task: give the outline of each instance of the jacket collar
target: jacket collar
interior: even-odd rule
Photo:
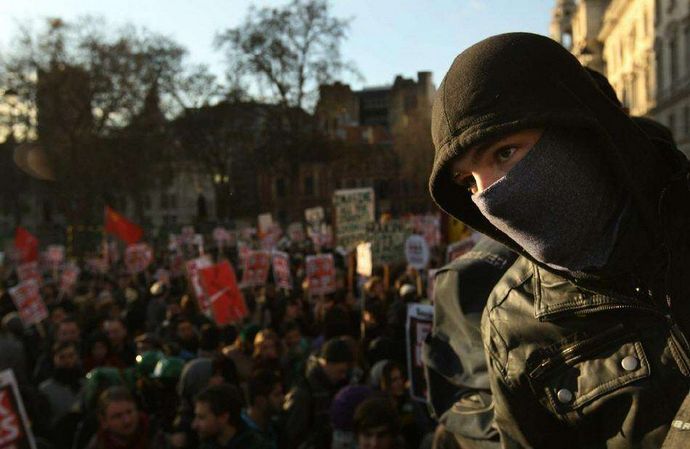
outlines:
[[[620,308],[641,306],[635,303],[634,300],[620,296],[612,296],[583,289],[572,282],[562,277],[540,267],[532,263],[534,275],[532,281],[534,300],[535,317],[541,321],[548,321],[556,318],[561,315],[566,314],[601,311],[611,308]]]

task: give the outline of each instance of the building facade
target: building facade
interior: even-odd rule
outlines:
[[[616,91],[619,98],[632,115],[648,116],[662,123],[671,130],[679,147],[686,155],[690,155],[690,3],[686,0],[576,0],[558,0],[552,16],[552,37],[563,44],[586,66],[604,73]]]

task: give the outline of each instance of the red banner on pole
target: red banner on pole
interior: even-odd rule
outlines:
[[[212,315],[217,324],[221,325],[235,323],[240,321],[248,315],[248,311],[243,297],[238,287],[236,277],[234,271],[228,261],[224,261],[198,271],[204,289],[209,299],[209,303]]]
[[[36,449],[35,441],[13,371],[8,369],[0,372],[0,448],[7,449]]]
[[[272,258],[273,274],[275,283],[277,287],[289,290],[292,290],[292,281],[290,269],[289,256],[287,253],[278,251],[273,251]]]
[[[141,240],[143,233],[143,229],[130,221],[122,215],[106,205],[105,210],[105,231],[116,236],[122,240],[129,244],[134,244]]]
[[[14,245],[19,255],[19,262],[22,263],[37,261],[39,254],[38,247],[39,249],[39,242],[36,237],[23,227],[18,227],[16,228]]]
[[[310,295],[319,295],[333,293],[336,289],[336,280],[334,259],[332,254],[320,254],[322,255],[307,256],[306,261],[306,266],[309,288]]]
[[[266,284],[270,266],[270,253],[267,251],[251,251],[246,256],[244,262],[244,268],[242,280],[242,287],[244,288],[249,287],[262,286]]]
[[[206,314],[210,314],[210,305],[206,294],[201,283],[199,272],[201,269],[209,267],[212,265],[211,259],[207,256],[204,256],[187,261],[186,264],[187,273],[193,290],[197,299],[201,311]]]

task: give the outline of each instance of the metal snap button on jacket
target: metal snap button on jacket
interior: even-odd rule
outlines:
[[[557,393],[557,397],[559,401],[560,402],[564,404],[571,402],[573,395],[571,391],[567,389],[559,389]]]
[[[621,362],[621,366],[627,371],[633,371],[637,369],[639,365],[639,362],[637,357],[633,356],[626,356]]]

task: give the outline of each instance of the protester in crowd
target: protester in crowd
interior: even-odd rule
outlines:
[[[400,425],[398,416],[395,408],[388,398],[371,398],[363,402],[357,407],[354,417],[354,426],[356,430],[358,449],[404,449],[409,447],[399,434]]]
[[[53,368],[51,376],[40,384],[39,389],[42,394],[46,397],[50,405],[49,415],[51,419],[51,426],[53,426],[70,411],[74,408],[77,403],[84,381],[81,363],[77,345],[74,342],[64,341],[55,343],[52,348],[53,358]]]
[[[253,366],[253,370],[267,370],[280,372],[281,368],[280,361],[280,346],[278,334],[274,331],[270,329],[264,329],[256,334],[254,339]]]
[[[282,328],[283,355],[281,363],[281,370],[284,374],[284,384],[290,389],[298,379],[304,375],[307,360],[309,356],[309,351],[310,345],[308,339],[304,337],[300,324],[296,321],[288,321],[283,324]]]
[[[690,350],[686,343],[690,330],[688,294],[688,250],[687,225],[690,218],[687,159],[667,139],[654,139],[600,90],[578,61],[561,46],[547,38],[525,33],[513,33],[493,37],[474,45],[457,57],[439,89],[432,117],[433,140],[437,151],[430,182],[431,195],[446,212],[518,252],[521,256],[492,292],[482,323],[482,335],[487,354],[496,421],[503,447],[660,447],[688,389],[684,374]],[[663,407],[656,406],[659,397],[667,398]]]
[[[240,383],[246,383],[250,377],[253,370],[254,364],[252,356],[254,349],[254,341],[256,334],[260,331],[260,327],[253,324],[249,324],[242,329],[233,345],[225,347],[222,351],[224,356],[230,359],[234,362]]]
[[[128,332],[125,324],[121,319],[109,318],[102,323],[102,330],[106,335],[110,343],[110,347],[113,366],[120,368],[126,368],[134,365],[136,356],[136,349],[133,343],[128,337]]]
[[[285,404],[286,420],[283,447],[290,449],[300,447],[326,447],[330,443],[331,431],[329,424],[329,411],[332,399],[337,392],[347,381],[348,374],[353,362],[353,355],[349,345],[343,340],[338,338],[327,341],[324,345],[318,357],[311,359],[305,377],[298,382],[287,395]]]
[[[103,392],[99,399],[98,408],[99,426],[97,434],[93,436],[86,449],[151,449],[164,447],[165,441],[163,435],[151,426],[147,416],[139,411],[136,403],[130,392],[125,387],[111,387]]]
[[[258,434],[267,446],[273,449],[278,449],[278,425],[274,420],[278,418],[282,411],[285,399],[283,387],[281,380],[277,373],[269,370],[259,370],[254,372],[248,383],[248,405],[242,412],[242,419],[247,426]]]
[[[88,372],[95,368],[105,366],[112,366],[116,362],[111,358],[110,351],[110,341],[104,333],[100,331],[96,331],[87,337],[84,352],[83,366],[84,372]]]
[[[80,346],[81,340],[81,330],[79,325],[74,317],[67,317],[57,324],[53,338],[54,343],[72,342]],[[35,383],[39,383],[51,376],[53,368],[52,361],[52,346],[48,346],[39,356],[36,362],[33,375]],[[46,345],[53,344],[49,341],[45,341]]]
[[[270,445],[264,442],[259,435],[245,424],[241,416],[242,404],[242,396],[238,388],[229,385],[224,384],[210,387],[200,393],[195,400],[195,415],[193,423],[193,427],[202,442],[200,449],[241,449],[246,448],[269,449]]]
[[[0,325],[0,370],[12,369],[16,378],[19,383],[23,384],[29,381],[28,370],[29,368],[25,349],[23,344],[12,329],[18,327],[23,328],[19,315],[15,312],[11,312],[4,316]]]
[[[356,449],[357,445],[357,440],[355,432],[354,419],[355,410],[363,401],[374,394],[374,390],[368,386],[356,385],[350,385],[341,389],[334,398],[330,408],[330,420],[333,431],[331,445],[331,449]]]

